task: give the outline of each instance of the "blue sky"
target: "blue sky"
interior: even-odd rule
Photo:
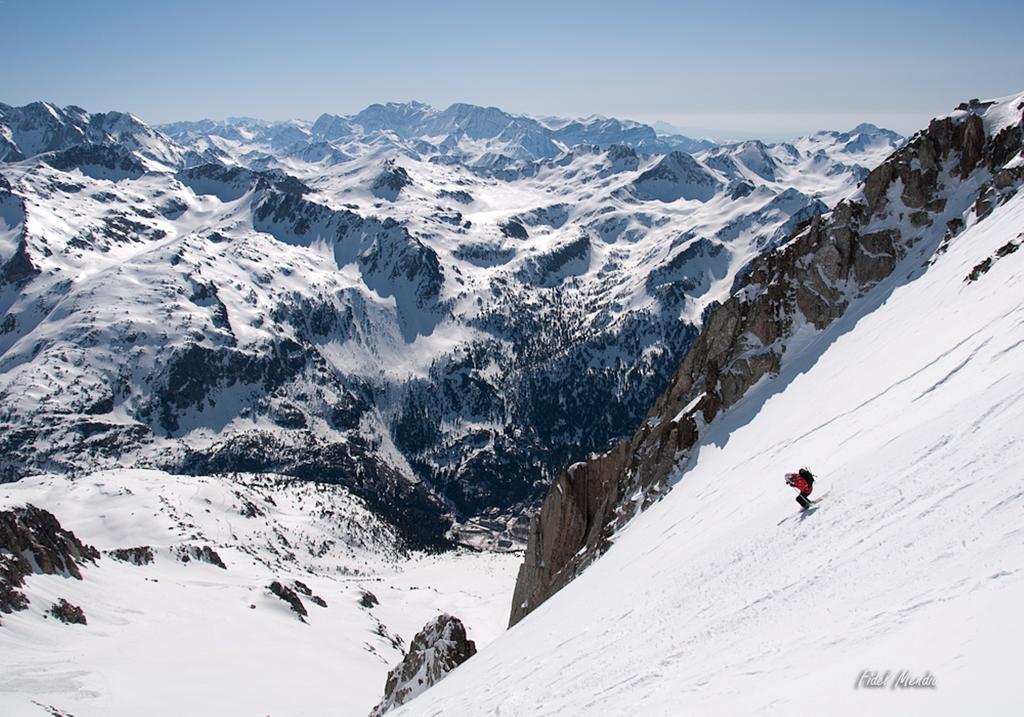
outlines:
[[[774,139],[822,128],[844,129],[866,120],[908,133],[966,98],[1004,95],[1024,88],[1021,2],[824,2],[556,2],[293,2],[161,2],[0,0],[4,68],[0,73],[0,101],[18,105],[40,98],[93,110],[125,109],[151,122],[243,115],[274,119],[354,112],[373,102],[419,100],[441,107],[457,101],[498,106],[513,112],[582,116],[594,113],[649,121],[664,120],[693,133],[728,138],[755,136]]]

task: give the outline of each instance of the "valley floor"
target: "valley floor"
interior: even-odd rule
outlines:
[[[364,715],[382,698],[387,673],[403,656],[394,643],[400,638],[406,647],[423,624],[443,610],[461,618],[480,648],[495,638],[506,626],[518,555],[461,552],[407,556],[393,550],[389,532],[341,488],[248,476],[233,479],[175,476],[155,471],[108,471],[75,479],[47,475],[0,486],[0,510],[29,503],[53,512],[65,528],[102,551],[144,545],[154,548],[154,562],[139,566],[106,556],[81,570],[84,579],[37,574],[27,577],[28,610],[0,616],[0,713],[8,717],[51,714],[98,715]],[[324,608],[297,592],[308,612],[306,625],[267,587],[274,580],[291,587],[297,579],[327,604]],[[65,625],[43,614],[61,597],[84,609],[88,625]],[[197,559],[181,562],[183,546],[213,547],[227,569]],[[366,591],[380,602],[369,607],[361,604]]]

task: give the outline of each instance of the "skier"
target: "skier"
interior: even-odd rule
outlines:
[[[787,473],[785,477],[786,483],[799,491],[796,500],[801,507],[805,510],[810,507],[811,503],[808,497],[811,493],[813,489],[814,476],[810,471],[805,468],[801,468],[797,473]]]

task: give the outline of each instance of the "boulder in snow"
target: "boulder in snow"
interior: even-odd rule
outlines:
[[[82,608],[68,602],[65,598],[60,598],[58,602],[53,604],[48,613],[65,624],[76,624],[87,625],[87,620]]]

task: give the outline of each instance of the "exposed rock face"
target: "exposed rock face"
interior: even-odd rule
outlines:
[[[80,169],[89,176],[107,179],[118,179],[128,177],[139,178],[145,171],[145,165],[125,147],[87,144],[73,146],[50,155],[44,160],[50,165],[62,170]]]
[[[318,595],[314,594],[309,586],[305,583],[296,579],[293,583],[294,590],[304,595],[312,602],[320,607],[327,607],[326,601]]]
[[[375,179],[370,189],[374,195],[394,202],[403,188],[411,185],[412,181],[407,171],[402,167],[395,164],[394,160],[387,160],[384,164],[383,170]]]
[[[973,207],[978,218],[984,216],[973,200],[983,195],[995,203],[1015,192],[1024,180],[1020,160],[1004,167],[1022,153],[1022,108],[1014,108],[1006,125],[994,120],[986,132],[987,104],[974,103],[933,122],[867,176],[859,193],[844,201],[824,220],[817,216],[798,230],[784,247],[755,260],[730,299],[712,313],[670,383],[633,437],[605,454],[572,466],[556,480],[532,523],[526,556],[517,579],[510,620],[513,625],[570,581],[606,549],[615,530],[658,499],[706,425],[739,400],[761,378],[777,372],[795,326],[806,323],[821,331],[843,314],[851,302],[889,276],[911,247],[940,253],[943,227],[963,226],[962,218]]]
[[[22,239],[10,259],[0,266],[0,286],[9,285],[18,285],[39,274],[39,270],[34,265],[28,252],[26,242]]]
[[[305,623],[308,612],[295,590],[284,585],[278,581],[274,581],[268,587],[270,592],[288,604],[293,612],[298,616],[299,620]]]
[[[76,624],[87,625],[87,620],[85,614],[81,607],[71,604],[65,598],[60,598],[58,602],[53,604],[49,611],[49,613],[62,622],[66,624]]]
[[[521,240],[525,240],[529,238],[528,230],[519,222],[514,220],[510,220],[499,226],[503,236],[510,238]]]
[[[24,586],[24,578],[34,572],[52,575],[57,574],[83,579],[79,567],[87,563],[94,563],[101,556],[96,548],[82,543],[71,531],[65,530],[51,513],[31,505],[0,512],[0,612],[7,613],[25,609],[28,605],[28,598],[18,589]]]
[[[20,238],[13,254],[0,262],[0,287],[10,284],[20,284],[39,274],[39,269],[34,265],[24,236],[25,210],[25,203],[23,198],[15,194],[9,181],[0,175],[0,231],[5,228],[20,229]],[[7,332],[14,328],[0,327],[0,334]]]
[[[965,282],[970,283],[976,281],[983,275],[988,272],[997,260],[1002,258],[1017,251],[1020,246],[1019,242],[1010,241],[998,249],[994,256],[987,257],[974,267],[970,273],[965,277]],[[1024,237],[1024,232],[1019,236]]]
[[[537,255],[523,265],[517,276],[522,282],[538,286],[555,286],[568,276],[583,273],[588,265],[592,244],[589,236],[584,232],[578,237],[548,251]]]
[[[391,709],[407,702],[440,680],[448,673],[476,653],[475,643],[467,638],[465,627],[459,619],[447,614],[441,614],[428,623],[413,639],[408,653],[401,663],[390,671],[386,683],[384,699],[370,713],[371,717],[378,717]]]
[[[121,548],[104,551],[107,556],[118,561],[130,563],[134,565],[140,566],[152,563],[154,560],[154,554],[152,548],[148,546],[139,546],[131,548]]]
[[[227,569],[227,567],[217,552],[208,545],[199,546],[193,545],[181,545],[173,548],[178,560],[183,563],[187,563],[193,560],[204,562],[214,565],[222,569]]]

